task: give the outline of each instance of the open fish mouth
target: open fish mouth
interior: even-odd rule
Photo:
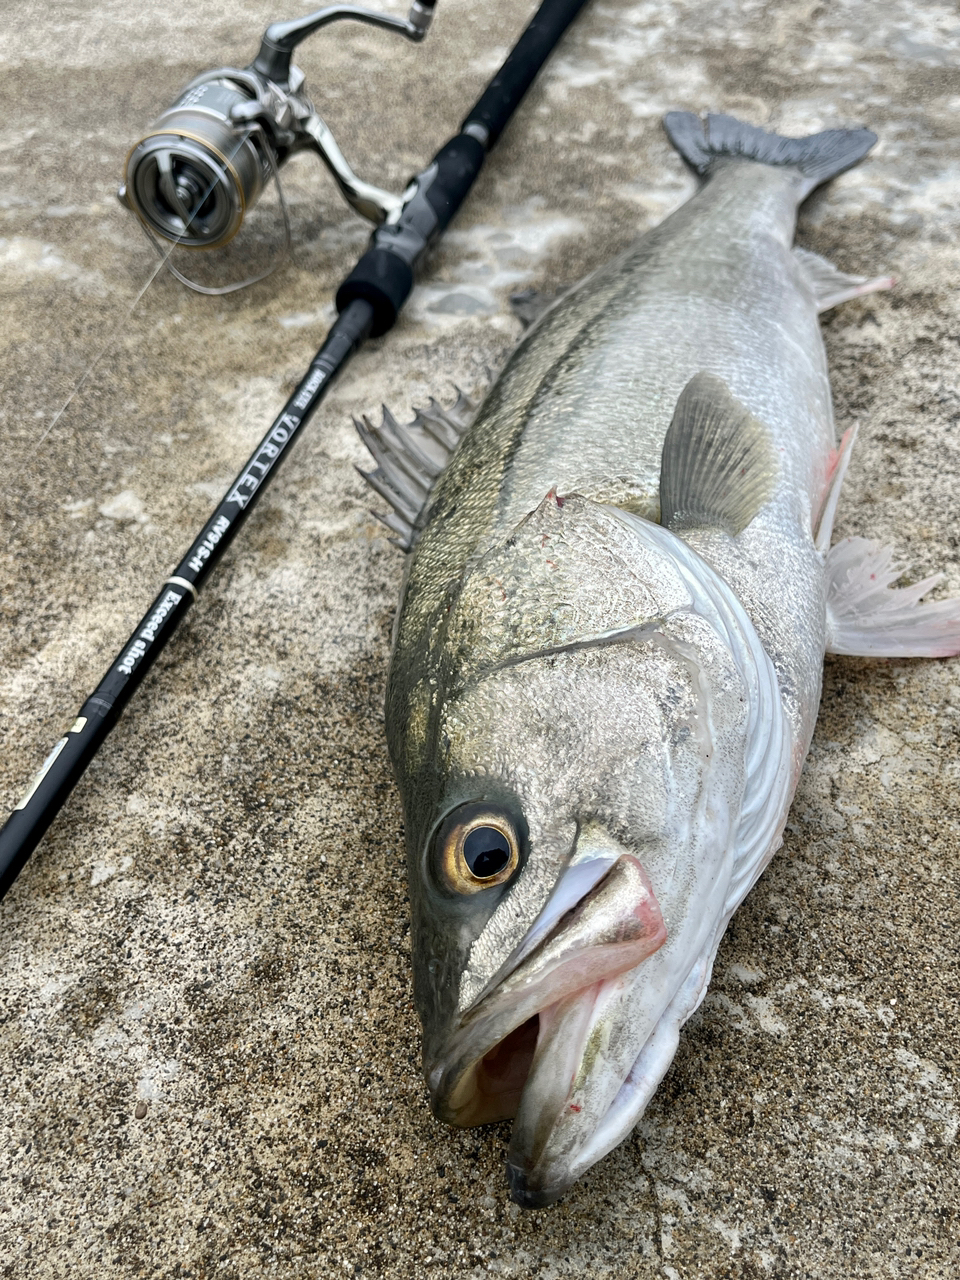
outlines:
[[[605,1023],[604,1012],[626,977],[665,943],[667,932],[657,900],[641,862],[630,853],[616,858],[596,858],[569,868],[511,960],[459,1019],[441,1057],[426,1066],[434,1113],[444,1122],[466,1127],[516,1118],[507,1168],[514,1199],[527,1206],[546,1205],[560,1198],[572,1180],[561,1172],[571,1162],[558,1157],[557,1142],[570,1153],[589,1137],[594,1121],[574,1098],[589,1078]]]

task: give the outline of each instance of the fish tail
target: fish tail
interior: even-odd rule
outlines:
[[[672,144],[687,163],[700,174],[706,174],[719,158],[738,157],[769,165],[795,168],[803,177],[802,191],[803,197],[817,186],[854,165],[865,156],[877,141],[876,135],[868,129],[832,129],[802,138],[788,138],[742,122],[729,115],[709,114],[704,122],[694,113],[675,111],[664,116],[663,124]]]

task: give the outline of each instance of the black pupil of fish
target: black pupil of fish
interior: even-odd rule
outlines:
[[[504,834],[494,827],[481,826],[471,831],[466,837],[463,844],[463,854],[465,862],[473,875],[480,880],[495,876],[508,865],[511,855],[510,845]]]

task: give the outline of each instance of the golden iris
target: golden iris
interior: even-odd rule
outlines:
[[[515,825],[504,812],[475,804],[463,807],[447,818],[438,834],[439,859],[443,878],[449,888],[458,893],[474,893],[503,883],[511,878],[519,863],[519,841]]]

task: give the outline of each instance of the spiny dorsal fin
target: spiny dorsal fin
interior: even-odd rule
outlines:
[[[448,409],[432,399],[426,409],[418,410],[412,422],[401,425],[385,405],[382,409],[382,422],[377,426],[365,416],[360,420],[354,417],[354,424],[362,440],[376,461],[377,467],[368,473],[357,467],[361,476],[393,509],[385,514],[372,513],[396,535],[391,540],[404,551],[409,551],[416,542],[432,488],[471,422],[476,411],[477,404],[457,388],[457,401]]]
[[[828,260],[813,252],[797,246],[793,250],[794,257],[813,292],[820,313],[856,297],[887,289],[893,288],[896,282],[892,276],[868,277],[844,273]]]
[[[669,527],[717,526],[734,536],[744,529],[771,495],[778,467],[767,428],[731,393],[723,379],[702,371],[691,379],[679,397],[663,446],[660,483],[661,523]]]

